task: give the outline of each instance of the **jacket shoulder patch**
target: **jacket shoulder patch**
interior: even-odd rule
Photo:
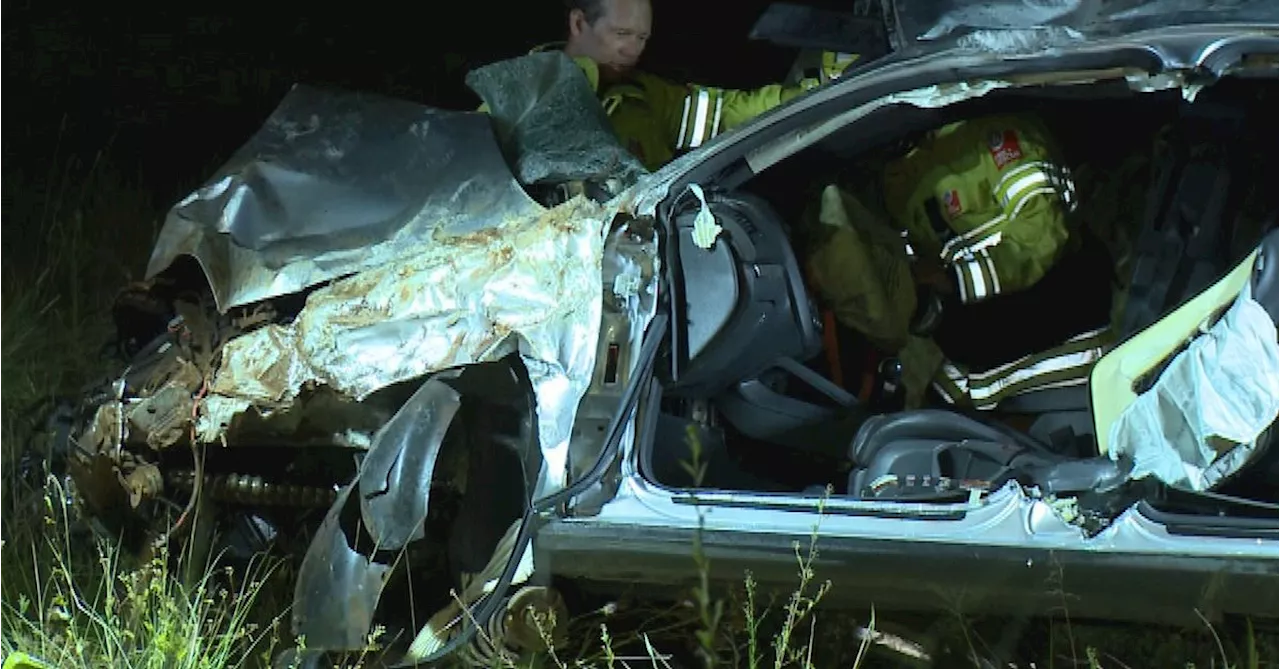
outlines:
[[[1016,132],[1009,129],[992,131],[988,138],[988,149],[998,170],[1002,170],[1011,163],[1022,158],[1023,156]]]
[[[957,189],[951,189],[943,194],[942,200],[948,219],[954,219],[963,213],[963,206]]]

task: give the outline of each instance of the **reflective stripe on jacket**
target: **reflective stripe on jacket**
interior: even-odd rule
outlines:
[[[1005,292],[1019,291],[1034,285],[1074,243],[1068,227],[1067,212],[1074,199],[1074,188],[1064,167],[1058,163],[1048,132],[1033,116],[992,116],[957,122],[929,134],[917,147],[885,168],[885,196],[893,217],[907,228],[911,243],[922,253],[935,253],[954,273],[960,297],[964,303],[975,303]]]
[[[682,151],[697,148],[711,139],[744,123],[758,115],[807,91],[819,82],[808,81],[796,86],[773,84],[750,90],[737,90],[692,84],[680,84],[643,72],[636,72],[625,82],[610,85],[601,91],[598,65],[587,57],[578,57],[573,59],[581,68],[599,97],[616,133],[624,145],[650,170],[659,169]],[[561,42],[536,47],[533,52],[563,47]]]
[[[994,409],[1004,400],[1025,393],[1053,388],[1078,386],[1087,383],[1094,364],[1110,350],[1114,338],[1108,327],[1075,336],[1065,343],[1046,351],[1026,356],[1001,366],[980,372],[969,372],[949,361],[944,361],[934,379],[934,387],[947,402],[959,407],[986,410]]]

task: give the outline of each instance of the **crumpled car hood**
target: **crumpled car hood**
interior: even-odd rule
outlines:
[[[488,113],[450,111],[372,94],[295,85],[255,135],[200,187],[169,210],[146,270],[148,280],[168,268],[182,255],[194,256],[206,273],[220,311],[296,292],[335,278],[409,258],[444,237],[464,236],[540,215],[542,209],[520,185],[589,178],[612,183],[615,194],[645,176],[645,170],[616,140],[583,72],[563,53],[551,51],[498,62],[472,72],[467,81],[492,110]]]
[[[295,292],[328,280],[413,256],[437,234],[466,235],[504,221],[536,216],[541,208],[525,194],[506,167],[485,115],[445,111],[374,95],[320,89],[299,85],[292,89],[261,129],[201,187],[172,208],[166,218],[146,272],[150,279],[185,254],[196,258],[206,274],[220,310]]]
[[[225,435],[236,417],[252,408],[265,415],[287,408],[304,390],[323,385],[359,401],[380,389],[441,370],[495,360],[518,350],[536,393],[539,435],[553,490],[564,467],[575,411],[593,375],[600,331],[606,228],[619,210],[579,196],[549,210],[530,198],[507,165],[509,161],[537,179],[608,178],[619,191],[645,175],[637,163],[625,161],[584,75],[572,61],[559,52],[533,55],[493,64],[469,79],[494,113],[454,112],[369,94],[295,86],[261,128],[211,179],[170,210],[147,269],[151,279],[184,255],[195,257],[211,286],[218,312],[308,290],[305,304],[291,321],[268,324],[225,342],[210,373],[194,420],[198,439],[210,443]],[[545,133],[528,131],[526,125],[567,113],[583,130],[551,146]]]
[[[327,385],[359,400],[379,389],[442,369],[495,360],[518,350],[530,374],[538,404],[539,436],[550,472],[563,472],[574,412],[594,369],[601,315],[603,226],[611,217],[598,205],[579,197],[560,206],[465,235],[444,236],[403,261],[366,270],[313,291],[292,323],[268,325],[226,343],[196,426],[201,441],[214,441],[236,415],[252,407],[264,412],[289,405],[307,385]]]

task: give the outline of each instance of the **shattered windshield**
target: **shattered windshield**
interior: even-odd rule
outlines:
[[[488,65],[470,72],[466,82],[483,100],[492,118],[503,152],[511,162],[518,180],[525,185],[572,181],[615,181],[628,185],[647,172],[640,162],[624,148],[612,131],[608,119],[581,69],[561,51],[533,54]]]

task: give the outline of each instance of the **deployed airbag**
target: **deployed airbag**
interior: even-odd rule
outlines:
[[[1179,352],[1152,387],[1137,398],[1111,427],[1109,456],[1116,460],[1126,455],[1134,460],[1132,479],[1154,476],[1168,485],[1195,491],[1209,490],[1250,460],[1257,438],[1277,417],[1280,400],[1280,349],[1277,329],[1266,310],[1253,298],[1248,284],[1221,319]]]

